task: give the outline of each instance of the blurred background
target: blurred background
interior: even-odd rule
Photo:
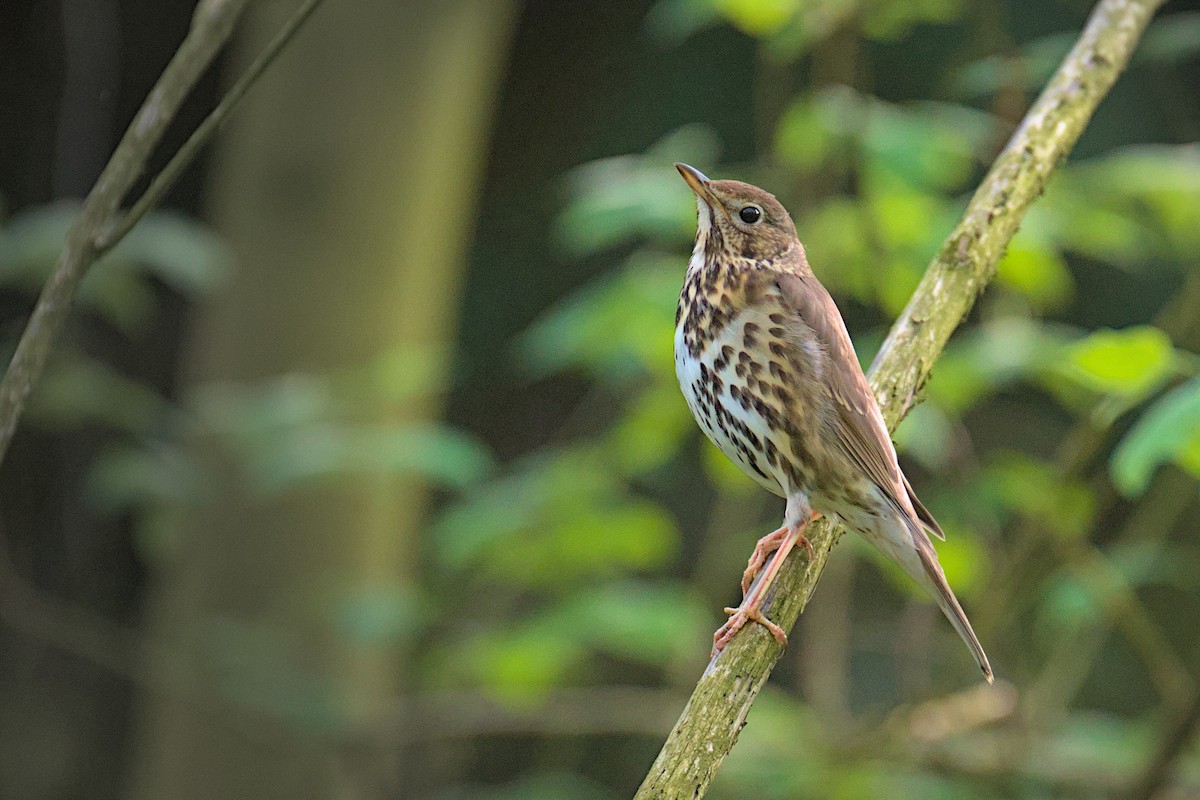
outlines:
[[[526,0],[328,0],[159,210],[92,272],[0,474],[0,798],[419,798],[423,800],[614,800],[632,795],[699,676],[755,539],[777,526],[782,508],[699,436],[675,384],[671,349],[674,306],[694,231],[694,202],[671,162],[764,185],[790,208],[817,272],[839,301],[866,364],[987,167],[1083,26],[1091,4],[1080,0]],[[854,536],[843,540],[710,798],[1188,798],[1200,796],[1200,541],[1200,2],[1170,2],[1151,25],[1131,65],[1026,221],[969,321],[954,337],[897,441],[908,474],[949,535],[939,553],[1001,678],[989,691],[938,609]],[[0,6],[0,339],[6,362],[78,204],[187,28],[193,3],[179,0],[6,0]],[[294,7],[277,0],[254,3],[233,48],[190,100],[150,168],[158,169]]]

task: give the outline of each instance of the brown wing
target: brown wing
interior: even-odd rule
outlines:
[[[828,355],[830,365],[823,378],[837,412],[834,419],[834,442],[882,491],[889,501],[908,518],[940,536],[941,532],[932,516],[916,498],[897,464],[894,449],[875,398],[859,364],[839,310],[829,294],[814,276],[790,274],[779,277],[777,282],[782,300],[812,332]]]
[[[943,541],[945,540],[945,535],[936,520],[915,494],[906,476],[901,473],[901,475],[907,495],[915,510],[919,519],[930,533]]]

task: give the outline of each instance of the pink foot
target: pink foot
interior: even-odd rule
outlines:
[[[788,533],[788,527],[784,526],[761,538],[757,543],[744,572],[741,585],[745,597],[753,582],[772,553],[779,549]],[[801,534],[796,542],[806,549],[810,561],[815,559],[815,549],[809,540]],[[816,519],[820,515],[814,514],[812,519]]]
[[[776,624],[764,616],[758,608],[738,608],[726,607],[725,612],[731,616],[724,625],[714,633],[714,646],[712,652],[713,657],[722,651],[735,634],[749,621],[754,621],[764,626],[780,644],[787,646],[787,634]]]

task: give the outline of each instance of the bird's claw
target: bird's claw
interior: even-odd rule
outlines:
[[[763,615],[759,608],[725,607],[725,612],[731,617],[714,633],[714,645],[712,653],[712,658],[720,653],[737,632],[749,621],[754,621],[764,626],[782,646],[787,644],[787,636],[783,629]]]

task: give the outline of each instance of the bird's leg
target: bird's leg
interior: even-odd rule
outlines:
[[[775,550],[774,556],[766,566],[761,577],[746,595],[739,607],[724,609],[731,617],[714,635],[713,657],[720,652],[738,631],[749,621],[755,621],[767,628],[781,645],[788,641],[785,632],[762,614],[761,607],[769,588],[775,579],[786,558],[795,545],[801,541],[808,542],[802,534],[809,521],[792,526],[786,526],[781,530],[785,531]]]
[[[741,584],[744,598],[765,563],[767,558],[780,547],[788,532],[788,526],[786,525],[759,539],[756,545],[743,576]],[[810,561],[815,560],[815,551],[810,541],[801,534],[797,542],[806,549]],[[821,514],[814,512],[810,521],[818,518]]]

